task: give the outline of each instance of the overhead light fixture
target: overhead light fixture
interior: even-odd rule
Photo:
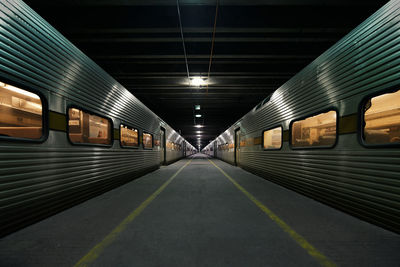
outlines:
[[[197,128],[202,128],[204,126],[199,124],[194,126]]]
[[[196,119],[197,118],[201,118],[203,116],[200,114],[195,114]]]
[[[200,107],[202,106],[198,105],[193,106],[195,107],[195,110],[200,110],[202,108]]]
[[[194,78],[190,78],[190,85],[193,86],[198,87],[206,85],[206,80],[200,77],[192,77]]]

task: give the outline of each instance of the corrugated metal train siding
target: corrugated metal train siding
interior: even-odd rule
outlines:
[[[0,41],[0,54],[1,58],[0,67],[0,75],[16,81],[41,91],[45,94],[49,91],[68,99],[67,103],[84,104],[85,108],[104,115],[115,118],[122,118],[129,124],[142,127],[152,133],[157,133],[159,126],[159,122],[154,114],[135,97],[103,70],[21,1],[5,1],[0,3],[0,18],[1,22]],[[64,110],[54,110],[64,114]]]
[[[67,106],[72,104],[113,119],[114,128],[118,128],[121,121],[133,127],[154,134],[154,139],[160,139],[160,123],[167,129],[167,134],[172,134],[176,139],[183,138],[161,120],[135,97],[20,0],[7,0],[0,3],[0,79],[28,90],[35,90],[41,92],[47,100],[50,110],[65,115]],[[141,146],[137,149],[121,149],[116,140],[111,148],[90,146],[73,146],[67,142],[66,132],[51,131],[48,139],[41,144],[0,141],[0,236],[80,202],[128,181],[136,177],[159,167],[160,157],[159,147],[147,151]],[[174,155],[174,160],[182,156]]]
[[[400,196],[399,192],[400,184],[399,176],[400,170],[400,151],[394,151],[371,155],[366,151],[344,151],[342,155],[325,151],[310,150],[302,153],[295,153],[291,151],[277,153],[269,152],[260,153],[254,152],[241,152],[241,166],[281,185],[286,186],[363,218],[389,228],[395,231],[400,231]]]
[[[400,1],[391,1],[378,11],[276,91],[269,102],[258,110],[253,109],[238,122],[217,138],[217,142],[233,141],[234,129],[240,127],[242,140],[261,136],[264,130],[282,125],[284,131],[288,131],[290,121],[331,108],[337,109],[339,118],[352,114],[358,114],[361,101],[367,95],[387,89],[393,86],[400,86]],[[260,145],[242,147],[240,151],[239,165],[272,181],[297,191],[371,222],[400,233],[400,149],[395,147],[389,148],[368,148],[361,146],[356,133],[339,135],[337,145],[331,149],[291,149],[286,141],[281,151],[264,151]],[[217,152],[218,157],[230,161],[234,152]],[[356,129],[357,125],[350,127]]]
[[[45,215],[58,211],[60,207],[64,208],[111,188],[131,180],[146,171],[157,169],[153,159],[159,155],[158,151],[149,151],[141,150],[137,151],[116,149],[98,149],[77,147],[71,148],[60,148],[16,146],[10,147],[0,145],[0,178],[0,233],[6,233],[27,223],[32,219],[42,218],[41,213]]]
[[[400,45],[398,31],[400,27],[399,1],[392,1],[367,20],[287,82],[276,91],[268,104],[264,105],[260,110],[247,114],[251,119],[243,121],[242,127],[249,133],[260,130],[260,125],[268,126],[291,120],[295,118],[330,106],[359,94],[365,94],[399,84],[400,58]],[[346,107],[345,115],[356,112],[357,106],[352,107]],[[347,108],[353,108],[353,112]]]

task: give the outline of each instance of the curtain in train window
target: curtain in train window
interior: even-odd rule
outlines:
[[[69,138],[72,143],[93,144],[98,144],[111,145],[111,124],[110,120],[99,116],[88,113],[76,108],[70,108],[68,112],[69,112],[69,120],[68,124],[69,128],[68,130]]]
[[[153,146],[153,137],[152,135],[147,133],[143,133],[143,147],[146,148],[152,148]]]
[[[263,132],[263,148],[267,150],[270,149],[280,149],[282,145],[282,127],[276,127],[278,128],[271,129]]]
[[[40,97],[35,94],[25,90],[0,82],[0,136],[15,138],[22,138],[35,140],[40,139],[43,135],[43,128],[42,103]]]
[[[337,115],[336,111],[331,111],[319,114],[299,121],[294,122],[292,125],[292,134],[291,143],[293,147],[320,147],[333,146],[336,141],[336,135],[337,121],[336,119]]]
[[[137,147],[139,146],[138,131],[139,130],[121,124],[120,127],[120,141],[122,146],[125,147]]]
[[[364,107],[364,123],[365,121],[363,136],[366,144],[400,144],[400,90],[393,93],[388,93],[371,98]]]

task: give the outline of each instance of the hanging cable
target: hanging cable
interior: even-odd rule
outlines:
[[[216,0],[216,8],[214,24],[212,39],[211,50],[209,64],[208,70],[207,81],[206,94],[208,94],[209,79],[210,77],[211,68],[213,56],[214,45],[215,41],[216,29],[217,20],[218,12],[219,0]]]
[[[177,0],[177,9],[179,21],[181,37],[183,48],[185,61],[187,74],[188,80],[190,83],[190,76],[188,62],[186,50],[184,38],[183,31],[181,16],[179,0]]]

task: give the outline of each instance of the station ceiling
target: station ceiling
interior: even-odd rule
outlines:
[[[261,101],[387,2],[387,0],[212,0],[180,0],[179,5],[187,60],[186,64],[176,0],[26,0],[25,2],[159,116],[185,137],[188,141],[197,146],[199,136],[203,147],[248,112]],[[208,86],[190,86],[188,76],[208,78]],[[210,62],[217,2],[218,8],[212,62]],[[194,111],[194,105],[200,105],[200,111]],[[195,112],[203,115],[195,121]],[[203,124],[204,128],[195,128],[196,124]]]

